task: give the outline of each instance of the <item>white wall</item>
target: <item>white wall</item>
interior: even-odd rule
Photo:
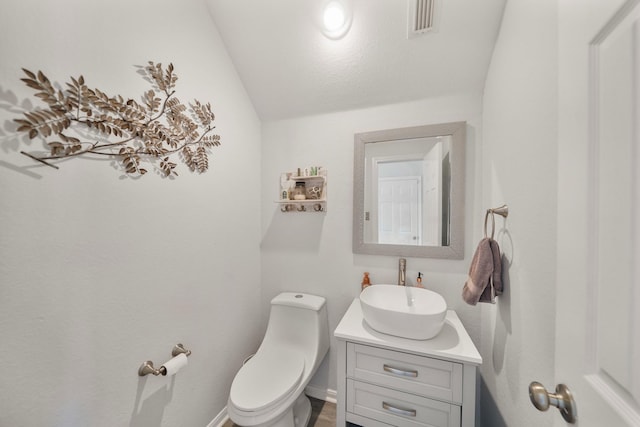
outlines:
[[[0,319],[0,426],[205,426],[225,407],[232,376],[260,340],[260,190],[258,182],[260,163],[260,124],[202,0],[114,0],[107,2],[80,0],[4,0],[0,8]],[[214,149],[207,174],[192,174],[182,165],[177,180],[164,179],[151,172],[140,179],[126,178],[108,162],[76,159],[59,163],[59,171],[35,163],[18,152],[43,150],[40,140],[29,142],[15,134],[14,119],[38,103],[21,81],[21,67],[42,71],[59,83],[82,73],[89,84],[115,96],[137,97],[150,88],[134,68],[150,60],[175,65],[178,76],[177,95],[184,103],[195,99],[212,104],[223,146]],[[180,341],[193,351],[186,369],[174,377],[138,377],[137,369],[145,359],[161,364]]]
[[[526,385],[532,380],[553,383],[557,158],[557,41],[556,0],[508,2],[483,97],[472,94],[274,122],[260,124],[201,1],[112,1],[105,4],[83,0],[4,0],[0,17],[0,238],[0,378],[0,425],[103,426],[205,426],[225,405],[230,382],[243,357],[254,350],[262,335],[268,301],[281,290],[298,290],[327,296],[331,331],[358,292],[363,271],[370,271],[373,283],[394,282],[397,277],[397,257],[355,255],[351,252],[353,133],[373,130],[461,120],[468,121],[467,163],[466,254],[464,261],[408,259],[409,278],[425,272],[425,285],[441,293],[460,316],[482,354],[482,425],[538,426],[540,418],[528,401]],[[135,97],[149,88],[133,68],[149,60],[175,64],[178,77],[178,95],[184,102],[194,98],[212,102],[223,144],[212,152],[210,171],[198,177],[181,168],[178,180],[168,180],[151,173],[141,179],[124,179],[110,164],[78,159],[61,163],[59,171],[35,164],[17,151],[41,149],[39,142],[16,137],[13,121],[24,108],[33,108],[32,93],[20,81],[20,67],[42,71],[61,82],[71,75],[83,74],[90,84],[112,93]],[[476,242],[480,237],[485,208],[508,203],[511,213],[498,239],[505,254],[507,291],[496,306],[469,307],[461,301],[460,292]],[[327,213],[283,214],[276,205],[280,172],[311,165],[324,166],[328,171]],[[145,360],[164,361],[174,343],[183,342],[193,350],[189,367],[174,378],[137,377],[137,367]],[[311,383],[319,389],[336,389],[335,358],[333,351]]]
[[[482,182],[478,189],[482,195],[482,205],[488,207],[508,203],[510,211],[507,221],[498,220],[497,224],[506,224],[497,239],[504,253],[503,260],[506,291],[495,306],[483,306],[481,348],[484,363],[481,368],[482,382],[482,425],[488,427],[515,426],[521,427],[538,426],[545,418],[532,407],[528,395],[528,385],[532,380],[552,385],[554,378],[554,359],[556,272],[557,146],[558,109],[557,68],[558,63],[557,0],[507,2],[500,32],[488,74],[483,101],[483,125]]]
[[[476,244],[471,238],[472,224],[483,222],[483,216],[476,207],[477,181],[476,154],[481,143],[481,95],[468,94],[374,108],[264,123],[262,135],[263,142],[262,161],[262,262],[264,303],[282,290],[303,291],[325,296],[328,302],[330,330],[334,330],[353,298],[359,296],[362,273],[369,270],[372,283],[395,283],[397,279],[398,257],[356,255],[352,253],[353,153],[355,133],[392,128],[457,121],[467,121],[467,214],[467,226],[466,261],[409,258],[407,262],[408,278],[414,283],[419,270],[424,273],[424,285],[443,294],[451,308],[456,310],[478,346],[480,333],[478,323],[480,308],[468,306],[461,300],[461,290],[467,275],[468,263]],[[278,198],[280,173],[311,165],[323,166],[328,170],[327,187],[327,213],[282,213],[274,202]],[[332,350],[311,383],[313,387],[323,390],[336,388],[336,354]]]

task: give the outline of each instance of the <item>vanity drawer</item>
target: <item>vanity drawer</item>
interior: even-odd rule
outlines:
[[[401,390],[427,397],[462,404],[462,380],[463,364],[435,359],[348,342],[347,347],[347,377]]]
[[[347,394],[346,411],[352,413],[398,427],[461,427],[461,407],[456,405],[429,399],[411,394],[389,389],[371,384],[347,379]]]

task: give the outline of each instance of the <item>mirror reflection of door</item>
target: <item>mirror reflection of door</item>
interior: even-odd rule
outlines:
[[[382,244],[421,246],[439,246],[448,244],[448,214],[449,194],[444,195],[444,190],[448,191],[448,170],[445,163],[449,161],[448,148],[438,136],[425,145],[425,140],[404,141],[413,144],[411,152],[401,154],[370,156],[369,192],[371,196],[370,205],[368,234],[370,241]]]
[[[388,244],[421,245],[421,212],[419,208],[420,190],[422,186],[422,180],[420,176],[408,177],[380,177],[378,181],[378,243]]]

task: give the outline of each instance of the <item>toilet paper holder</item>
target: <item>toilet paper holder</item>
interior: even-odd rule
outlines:
[[[138,376],[145,376],[149,374],[153,374],[155,376],[161,375],[166,375],[167,373],[166,369],[162,366],[156,369],[154,366],[152,361],[147,361],[142,364],[138,370]],[[173,358],[181,354],[185,354],[187,356],[191,356],[191,351],[184,348],[183,344],[179,343],[173,347],[171,354]]]

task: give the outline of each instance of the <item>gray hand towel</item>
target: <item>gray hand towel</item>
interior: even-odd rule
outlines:
[[[501,295],[503,290],[501,276],[501,261],[500,250],[497,242],[490,238],[485,237],[480,242],[472,260],[468,278],[463,287],[462,296],[465,302],[474,306],[479,302],[488,302],[495,303],[495,296]]]

